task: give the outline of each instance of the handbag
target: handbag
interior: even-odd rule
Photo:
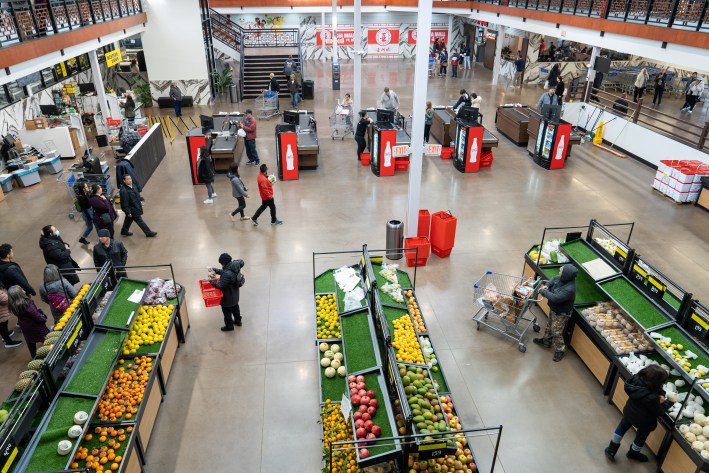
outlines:
[[[48,293],[47,297],[50,304],[53,308],[63,313],[70,305],[65,295],[60,293]]]
[[[448,61],[444,61],[440,64],[444,67],[447,67],[448,65]]]
[[[107,226],[112,224],[113,220],[111,218],[110,213],[106,212],[107,213],[103,213],[100,217],[100,220],[102,224],[107,225]]]

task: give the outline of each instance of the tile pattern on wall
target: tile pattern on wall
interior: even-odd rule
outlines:
[[[211,98],[211,93],[208,79],[198,80],[178,80],[178,86],[184,96],[193,96],[193,104],[208,104]],[[166,80],[158,80],[154,81],[150,81],[152,95],[155,102],[160,97],[165,97],[169,96],[169,91],[172,81]]]

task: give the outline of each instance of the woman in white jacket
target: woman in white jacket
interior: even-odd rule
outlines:
[[[697,103],[704,89],[703,80],[700,78],[698,78],[692,82],[691,82],[687,90],[685,108],[682,109],[682,111],[687,111],[688,113],[692,113],[693,109]]]
[[[646,88],[649,77],[647,70],[644,67],[638,74],[635,81],[634,86],[635,87],[634,92],[634,96],[633,101],[637,103],[638,97],[642,97]]]

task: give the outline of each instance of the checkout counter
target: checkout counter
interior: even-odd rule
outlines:
[[[411,138],[409,134],[406,130],[404,124],[395,120],[392,124],[392,129],[396,131],[396,142],[395,144],[396,148],[406,146],[408,150],[411,143]],[[374,108],[367,108],[367,115],[372,121],[367,130],[366,138],[367,148],[371,150],[374,137],[375,130],[374,126],[377,122],[377,110]],[[395,152],[394,151],[393,158],[402,157],[406,157],[409,155],[400,155]],[[395,147],[392,144],[392,149]]]
[[[451,121],[455,119],[447,112],[446,107],[438,106],[434,108],[434,113],[430,131],[430,135],[438,141],[443,146],[450,146],[450,143],[454,141],[455,135],[450,133],[450,127]]]
[[[188,157],[193,184],[197,185],[196,167],[199,147],[207,145],[207,139],[211,140],[211,152],[216,172],[226,172],[232,163],[240,163],[245,147],[244,139],[236,134],[237,127],[229,123],[239,123],[244,119],[244,115],[238,112],[228,113],[222,113],[212,116],[209,129],[193,128],[186,133]]]
[[[79,114],[70,114],[60,118],[28,120],[25,123],[25,128],[18,130],[19,137],[24,143],[39,149],[45,149],[49,147],[64,159],[80,158],[86,145],[86,137],[84,127]]]
[[[518,146],[527,146],[529,137],[528,133],[529,115],[529,108],[526,106],[508,106],[504,105],[498,107],[495,116],[495,122],[497,131],[511,140]]]
[[[535,153],[540,126],[542,122],[542,118],[538,111],[530,108],[528,108],[528,116],[529,118],[527,128],[528,138],[527,149],[530,155],[534,158],[536,153]],[[582,139],[583,133],[575,131],[572,129],[569,135],[565,158],[569,159],[571,152],[572,146],[576,144],[580,144]]]
[[[499,140],[496,135],[492,134],[490,131],[483,127],[482,148],[482,152],[486,152],[490,151],[494,148],[498,147],[499,143]],[[451,117],[449,127],[449,132],[452,137],[457,136],[457,129],[455,113],[451,108],[447,108],[446,113]]]
[[[318,165],[319,149],[319,143],[317,133],[317,124],[313,112],[303,111],[297,112],[297,123],[288,123],[292,118],[286,118],[286,114],[296,113],[295,111],[290,111],[284,112],[284,119],[283,124],[295,125],[295,132],[297,136],[297,169],[317,169]],[[296,121],[294,115],[292,121]]]

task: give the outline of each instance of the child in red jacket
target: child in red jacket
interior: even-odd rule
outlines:
[[[276,208],[273,196],[273,187],[271,182],[268,177],[268,169],[266,164],[262,164],[260,167],[260,172],[257,179],[258,188],[262,200],[262,204],[251,218],[254,226],[258,226],[257,218],[264,212],[266,208],[270,208],[271,220],[272,225],[283,225],[282,221],[277,219],[276,214]]]

